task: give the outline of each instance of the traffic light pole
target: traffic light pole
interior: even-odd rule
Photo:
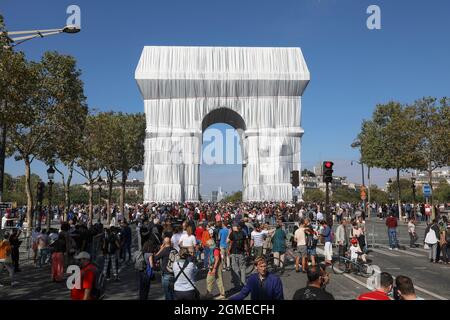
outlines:
[[[329,211],[329,184],[330,183],[326,182],[326,191],[325,208],[325,212],[327,216],[328,219]]]

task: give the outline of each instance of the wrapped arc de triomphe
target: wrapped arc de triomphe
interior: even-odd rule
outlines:
[[[301,170],[300,154],[303,131],[301,127],[301,97],[310,80],[310,75],[301,50],[294,48],[209,47],[145,46],[135,73],[135,77],[144,101],[147,126],[146,132],[144,174],[144,202],[199,201],[200,166],[203,132],[208,126],[219,122],[228,124],[238,130],[242,148],[243,201],[292,201],[292,187],[290,183],[290,171]]]

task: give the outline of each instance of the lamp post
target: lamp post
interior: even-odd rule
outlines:
[[[99,186],[99,206],[100,206],[98,214],[98,221],[101,222],[101,198],[102,192],[101,188],[103,183],[103,179],[99,176],[97,180],[97,182]]]
[[[48,206],[47,225],[47,231],[49,231],[51,226],[52,212],[52,189],[55,171],[55,170],[51,164],[47,171],[48,179],[49,192],[48,199]]]
[[[393,199],[391,191],[392,181],[390,177],[387,183],[388,183],[388,194],[389,200],[390,202],[389,204],[390,206]]]
[[[416,179],[415,177],[411,177],[411,183],[412,181],[411,185],[413,197],[413,205],[412,212],[414,218],[415,216],[415,211],[416,195],[416,184],[415,186]]]
[[[361,165],[362,175],[362,189],[366,190],[365,189],[365,184],[364,169],[364,165],[362,161],[351,161],[351,163],[352,167],[354,162],[355,162]],[[366,200],[364,197],[363,202],[363,207],[364,217],[367,216]],[[369,187],[370,189],[370,184]]]

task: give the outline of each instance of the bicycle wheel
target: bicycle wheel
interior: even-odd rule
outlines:
[[[247,257],[245,261],[246,265],[246,275],[251,275],[249,274],[253,273],[254,269],[255,268],[253,259],[250,258],[252,257]]]
[[[368,278],[371,276],[372,276],[373,272],[369,272],[369,265],[365,263],[359,265],[359,272],[361,276]]]
[[[346,272],[347,268],[347,264],[344,258],[340,257],[332,263],[332,269],[334,273],[338,274],[342,274]]]

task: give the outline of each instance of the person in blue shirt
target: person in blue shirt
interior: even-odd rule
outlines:
[[[332,234],[332,230],[328,225],[325,219],[321,223],[322,227],[322,231],[321,234],[323,238],[324,242],[324,249],[325,263],[329,265],[331,265],[332,261],[332,239],[333,235]]]
[[[230,232],[229,227],[228,229],[225,225],[220,229],[219,234],[219,244],[221,255],[221,256],[223,263],[223,271],[229,271],[230,269],[230,258],[228,252],[228,247],[227,240]]]
[[[255,264],[257,272],[252,274],[249,276],[245,285],[238,294],[230,298],[230,300],[244,300],[250,293],[251,297],[251,300],[284,300],[283,287],[281,280],[277,275],[267,272],[267,265],[264,257],[260,257],[255,260]]]

